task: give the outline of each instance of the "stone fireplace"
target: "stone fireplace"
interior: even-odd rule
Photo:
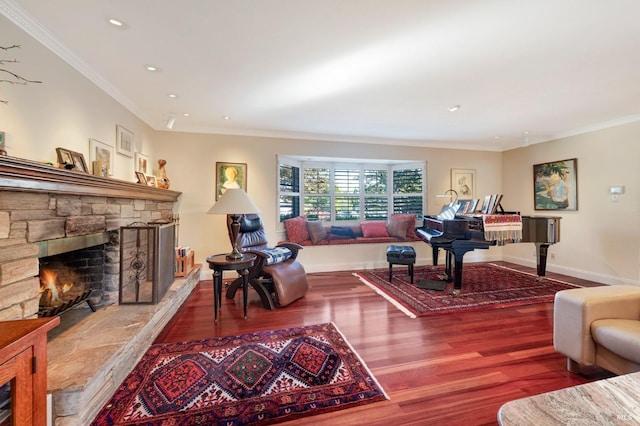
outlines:
[[[26,319],[37,316],[39,300],[39,257],[52,245],[58,245],[95,234],[114,232],[134,222],[149,222],[171,218],[180,193],[92,175],[60,169],[38,163],[0,155],[0,320]],[[118,302],[119,266],[119,242],[113,238],[106,246],[104,289],[93,292],[92,297],[98,304],[110,304]]]
[[[60,326],[49,333],[48,381],[49,409],[55,425],[88,424],[167,323],[198,282],[199,265],[184,279],[176,279],[158,305],[118,305],[120,240],[119,229],[135,222],[149,223],[171,218],[180,193],[124,181],[56,168],[41,163],[0,155],[0,321],[36,318],[39,312],[41,259],[51,259],[61,246],[79,244],[84,249],[99,247],[103,273],[100,284],[89,278],[90,300],[98,309],[70,326],[65,326],[65,317],[76,312],[63,313]],[[85,240],[99,239],[97,245]]]

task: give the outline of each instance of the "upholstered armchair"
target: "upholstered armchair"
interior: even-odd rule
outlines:
[[[596,365],[616,374],[623,374],[640,371],[640,288],[632,285],[614,285],[564,290],[556,293],[554,307],[554,344],[555,350],[567,356],[567,369],[578,374],[581,366]]]
[[[257,259],[254,265],[249,271],[248,279],[251,285],[259,295],[263,306],[270,310],[285,306],[305,296],[308,289],[308,284],[305,270],[297,259],[298,253],[302,248],[299,244],[291,243],[282,243],[270,249],[260,216],[255,214],[246,214],[241,217],[237,245],[240,251],[257,255]],[[227,290],[226,298],[233,299],[237,290],[242,287],[242,279],[238,278],[230,284]],[[227,216],[228,224],[231,220],[231,216]],[[230,241],[233,237],[229,234]]]

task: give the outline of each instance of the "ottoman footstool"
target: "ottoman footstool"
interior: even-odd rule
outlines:
[[[389,283],[392,279],[392,264],[408,265],[408,269],[410,277],[410,281],[413,285],[414,279],[414,266],[416,258],[416,254],[414,248],[410,246],[393,245],[389,245],[386,250],[387,261],[389,264]]]

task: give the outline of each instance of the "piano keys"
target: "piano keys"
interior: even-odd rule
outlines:
[[[560,241],[560,217],[534,216],[518,216],[522,224],[521,238],[507,239],[486,239],[482,216],[468,216],[452,214],[451,209],[455,210],[454,206],[445,207],[439,216],[427,216],[422,227],[415,232],[425,242],[432,246],[433,254],[433,265],[437,266],[439,249],[446,250],[445,278],[449,281],[453,280],[454,284],[453,296],[459,294],[462,288],[463,257],[466,253],[478,249],[487,249],[498,244],[528,242],[533,242],[536,246],[536,257],[538,280],[545,276],[547,255],[549,246]],[[452,261],[454,276],[452,280],[451,276]]]

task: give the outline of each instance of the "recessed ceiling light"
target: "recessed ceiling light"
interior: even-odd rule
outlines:
[[[223,116],[221,117],[225,120],[229,120],[232,119],[228,116]]]
[[[156,67],[151,65],[149,65],[145,66],[146,69],[151,72],[159,71],[160,70]]]
[[[174,94],[169,94],[168,97],[173,98],[174,98],[174,99],[178,97],[178,95]]]
[[[108,22],[115,27],[122,29],[124,29],[128,28],[127,23],[119,19],[115,18],[110,18],[109,17]]]
[[[494,136],[494,140],[498,140],[501,139],[501,136]]]
[[[188,113],[183,113],[184,118],[185,117],[188,117],[192,114]]]
[[[449,113],[450,112],[454,112],[460,109],[460,105],[455,105],[448,108]]]

